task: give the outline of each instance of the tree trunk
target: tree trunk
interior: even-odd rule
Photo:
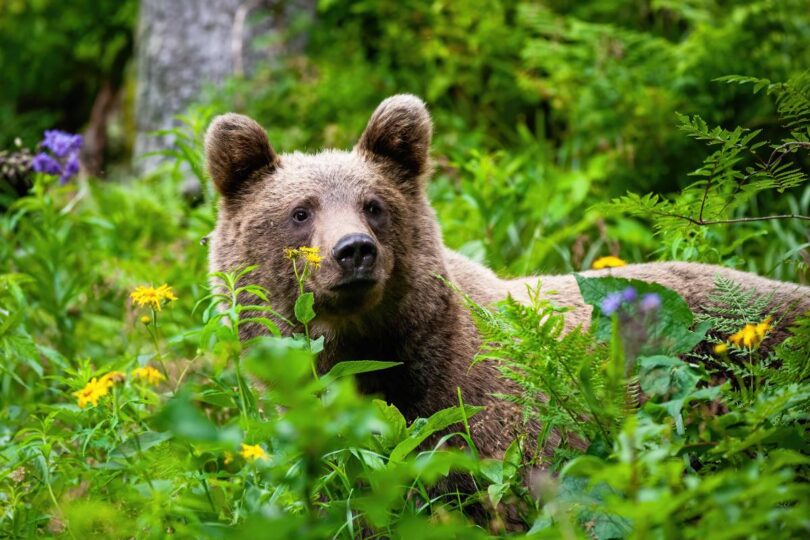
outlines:
[[[144,156],[150,152],[167,148],[172,144],[171,137],[151,135],[154,130],[166,129],[176,125],[174,117],[183,113],[190,104],[200,97],[201,90],[207,85],[219,85],[232,74],[249,75],[257,60],[270,60],[281,52],[277,49],[255,50],[250,45],[256,36],[281,30],[289,16],[296,12],[314,13],[315,0],[280,2],[285,8],[272,7],[280,3],[266,0],[141,0],[137,38],[136,139],[134,153],[134,167],[139,174],[152,169],[161,161],[161,156]]]

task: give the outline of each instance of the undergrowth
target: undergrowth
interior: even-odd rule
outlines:
[[[522,389],[517,395],[501,396],[522,405],[524,422],[543,425],[537,441],[516,440],[501,459],[484,459],[470,436],[468,420],[481,410],[459,395],[459,405],[409,423],[394,406],[357,392],[351,375],[393,367],[396,363],[362,359],[341,363],[320,376],[313,368],[322,343],[307,330],[316,313],[304,282],[317,253],[289,253],[302,287],[294,312],[305,333],[283,337],[275,311],[254,301],[266,299],[263,289],[247,284],[252,268],[206,277],[206,250],[199,242],[213,227],[211,206],[190,207],[175,195],[181,176],[164,170],[130,185],[101,185],[84,180],[60,186],[51,176],[36,174],[33,188],[0,215],[0,353],[0,534],[12,537],[219,537],[373,538],[526,536],[556,538],[796,538],[810,534],[810,494],[807,419],[810,402],[810,317],[797,319],[782,345],[766,346],[768,335],[783,323],[767,311],[767,296],[718,280],[713,313],[697,321],[682,298],[661,286],[616,278],[577,278],[583,299],[595,309],[589,329],[565,328],[566,313],[535,293],[527,306],[508,299],[495,306],[470,306],[486,344],[476,361],[492,361]],[[722,174],[707,176],[674,198],[624,198],[623,209],[644,200],[651,219],[674,208],[702,224],[670,216],[656,223],[669,250],[689,243],[691,259],[712,242],[705,229],[740,217],[714,200],[737,190],[778,190],[782,165],[736,171],[736,156],[754,140],[750,133],[708,130],[692,118],[689,131],[723,139],[700,172],[718,162]],[[238,336],[241,324],[262,325],[268,335],[242,342]],[[464,493],[445,489],[457,475],[468,475],[476,489]],[[546,448],[553,437],[561,440],[547,456],[523,450]],[[705,339],[716,348],[689,355]],[[525,523],[525,530],[514,530],[514,513]],[[804,137],[807,125],[790,125]],[[196,152],[191,139],[184,152]]]

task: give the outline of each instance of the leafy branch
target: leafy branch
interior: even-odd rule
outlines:
[[[740,214],[759,193],[774,190],[780,193],[806,183],[808,178],[806,171],[786,156],[800,152],[810,152],[810,76],[806,73],[786,83],[772,83],[767,80],[734,76],[719,79],[727,83],[754,84],[755,93],[765,88],[769,95],[774,95],[781,123],[789,132],[789,136],[775,142],[760,140],[761,130],[752,130],[740,127],[729,130],[719,126],[711,127],[699,116],[677,115],[680,130],[693,138],[716,148],[691,175],[699,179],[674,196],[629,194],[600,206],[604,209],[652,219],[654,228],[661,234],[678,234],[688,236],[690,227],[786,220],[810,221],[810,216],[797,212],[776,213],[762,216],[745,216]],[[770,150],[766,157],[762,150],[766,147]]]

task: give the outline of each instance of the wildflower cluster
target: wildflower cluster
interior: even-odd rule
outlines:
[[[109,394],[110,390],[117,384],[125,382],[126,376],[122,371],[112,371],[99,378],[94,377],[80,390],[72,393],[77,399],[77,403],[80,408],[84,408],[91,404],[96,407],[100,399]],[[160,372],[149,366],[133,370],[132,375],[134,378],[143,380],[151,384],[156,384],[165,378]]]
[[[161,306],[164,301],[173,301],[177,300],[170,286],[164,284],[156,288],[149,286],[138,286],[130,295],[133,303],[137,303],[140,307],[149,306],[156,311],[161,311]]]
[[[620,292],[609,293],[604,299],[600,307],[602,311],[605,315],[610,316],[617,312],[624,306],[637,305],[638,309],[643,313],[648,313],[656,311],[661,305],[661,297],[655,293],[648,293],[643,295],[639,302],[638,293],[633,287],[628,287]]]
[[[592,268],[597,270],[602,269],[609,268],[622,267],[628,265],[625,261],[615,256],[605,256],[597,259],[592,263]]]
[[[773,317],[769,317],[756,324],[749,323],[735,333],[728,337],[728,341],[738,347],[752,349],[757,348],[765,338],[772,327],[771,322]],[[719,343],[714,348],[715,353],[720,354],[727,352],[728,348],[728,343]]]
[[[44,134],[44,138],[40,143],[41,152],[34,156],[31,164],[34,171],[60,177],[60,183],[64,184],[79,172],[80,166],[79,153],[83,144],[83,139],[81,135],[76,135],[57,130],[47,130]]]
[[[298,248],[286,248],[284,251],[284,256],[292,261],[299,260],[303,260],[311,267],[315,269],[319,269],[323,258],[320,255],[320,249],[317,247],[302,246]]]

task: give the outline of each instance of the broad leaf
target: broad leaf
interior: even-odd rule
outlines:
[[[352,375],[371,372],[378,371],[401,365],[401,362],[362,360],[357,361],[345,361],[335,364],[324,377],[328,379],[335,379]]]
[[[303,324],[307,324],[313,320],[315,316],[315,313],[313,308],[314,302],[314,295],[310,292],[306,292],[297,298],[294,308],[294,311],[296,319]]]
[[[478,406],[464,405],[464,407],[454,407],[441,410],[437,412],[427,419],[416,419],[408,430],[408,437],[397,445],[391,453],[390,458],[390,462],[400,462],[430,436],[454,424],[461,424],[465,418],[470,418],[485,408]]]

